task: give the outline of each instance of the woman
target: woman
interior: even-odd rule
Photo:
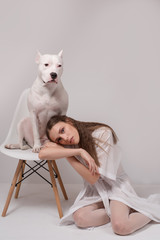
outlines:
[[[79,227],[83,228],[100,226],[111,221],[112,228],[115,233],[121,235],[126,235],[132,233],[146,225],[152,220],[160,223],[160,194],[155,194],[146,199],[138,197],[131,185],[128,178],[123,169],[120,163],[120,150],[117,144],[118,139],[113,129],[109,126],[101,123],[85,122],[80,122],[66,116],[53,116],[47,124],[47,135],[51,142],[44,145],[39,154],[39,158],[50,160],[66,157],[71,166],[84,178],[84,186],[82,190],[79,194],[75,202],[66,215],[61,219],[61,224],[68,224],[75,223]]]

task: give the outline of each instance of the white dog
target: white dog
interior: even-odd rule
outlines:
[[[46,125],[49,119],[53,116],[59,114],[66,114],[68,106],[68,95],[62,84],[61,79],[63,68],[62,51],[60,51],[58,55],[47,55],[49,54],[41,55],[39,52],[37,55],[36,62],[38,65],[38,73],[37,77],[32,86],[29,92],[28,99],[28,108],[31,116],[21,120],[18,126],[18,132],[19,144],[9,144],[4,147],[12,149],[18,148],[23,149],[27,149],[32,146],[34,152],[39,152],[41,146],[47,138],[45,133],[46,129]]]

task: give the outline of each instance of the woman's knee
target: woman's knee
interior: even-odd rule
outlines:
[[[116,219],[115,220],[111,220],[112,228],[114,232],[115,233],[119,235],[127,235],[131,234],[131,229],[129,224],[127,220],[125,221],[120,220]]]
[[[83,209],[80,209],[76,211],[73,213],[73,218],[75,223],[77,227],[83,228],[87,227],[86,218],[85,210],[84,212]]]

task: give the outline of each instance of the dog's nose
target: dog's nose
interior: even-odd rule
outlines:
[[[50,75],[53,80],[57,78],[57,73],[53,72],[51,72]]]

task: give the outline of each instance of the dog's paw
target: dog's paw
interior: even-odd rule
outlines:
[[[7,149],[11,149],[12,148],[12,144],[6,144],[4,147]]]
[[[4,147],[7,149],[20,149],[20,145],[18,144],[6,144]]]
[[[36,153],[40,153],[39,152],[41,148],[41,146],[39,145],[34,145],[33,150],[32,148],[32,152]]]

